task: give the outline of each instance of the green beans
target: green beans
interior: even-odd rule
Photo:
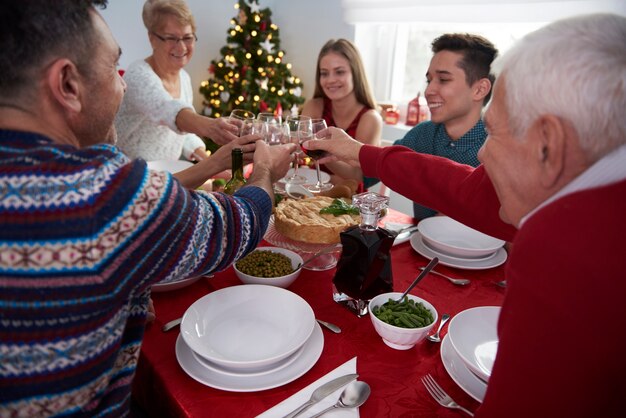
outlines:
[[[283,254],[270,251],[255,250],[240,260],[235,264],[238,270],[251,276],[267,278],[280,277],[294,272],[290,258]]]
[[[420,302],[417,302],[405,296],[401,302],[390,299],[382,305],[374,307],[372,312],[376,317],[382,321],[392,325],[404,328],[417,328],[424,327],[431,324],[434,320],[432,313]]]

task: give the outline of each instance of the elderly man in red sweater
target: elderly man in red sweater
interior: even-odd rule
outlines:
[[[489,137],[478,154],[482,165],[474,168],[397,146],[382,148],[363,145],[332,127],[333,139],[305,144],[312,149],[324,149],[337,158],[362,167],[365,175],[380,179],[395,190],[489,234],[514,242],[506,270],[508,288],[498,324],[499,350],[484,401],[475,417],[623,417],[621,399],[626,392],[626,244],[626,47],[626,17],[602,14],[560,20],[526,36],[494,64],[499,73],[493,99],[484,117]],[[588,342],[590,334],[601,335],[595,342]],[[409,176],[420,182],[405,182]]]

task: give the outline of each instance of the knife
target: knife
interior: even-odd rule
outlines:
[[[312,394],[309,400],[283,418],[291,418],[295,417],[334,392],[354,380],[358,379],[358,374],[349,374],[337,378],[330,381],[317,388]]]

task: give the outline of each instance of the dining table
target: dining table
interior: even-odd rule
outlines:
[[[358,379],[367,382],[371,388],[371,396],[359,409],[360,417],[454,417],[465,416],[463,412],[443,407],[436,403],[422,383],[421,378],[429,373],[456,402],[473,411],[481,405],[455,383],[444,367],[440,353],[441,343],[422,340],[409,350],[397,350],[387,346],[376,332],[368,315],[359,317],[333,300],[332,282],[336,268],[320,271],[304,270],[287,289],[302,297],[312,308],[316,318],[334,323],[342,329],[339,335],[323,329],[324,342],[321,355],[315,364],[300,377],[279,387],[255,392],[233,392],[213,388],[198,382],[185,373],[177,361],[175,350],[178,328],[168,332],[161,331],[164,323],[182,316],[190,305],[207,294],[227,287],[242,285],[231,266],[211,277],[203,278],[185,287],[165,292],[152,293],[157,319],[146,326],[132,393],[134,401],[151,417],[255,417],[288,398],[354,357],[357,358]],[[435,270],[453,277],[470,279],[471,283],[464,286],[455,285],[444,278],[431,274],[425,277],[410,293],[429,301],[441,316],[445,313],[453,316],[469,308],[484,306],[501,306],[506,289],[495,284],[504,278],[504,264],[489,269],[469,270],[440,265]],[[416,252],[409,241],[392,246],[391,254],[394,291],[404,291],[430,260]],[[393,220],[414,223],[412,217],[391,211]],[[272,246],[264,240],[259,246]],[[442,331],[442,338],[447,332],[447,324]]]

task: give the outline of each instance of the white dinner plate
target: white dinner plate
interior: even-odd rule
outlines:
[[[302,177],[306,178],[305,184],[313,184],[317,182],[317,175],[316,170],[307,167],[301,166],[298,170],[297,174]],[[321,173],[321,178],[322,182],[326,183],[330,181],[330,175],[322,170]],[[285,183],[285,178],[289,177],[293,174],[294,170],[292,167],[288,171],[285,177],[279,180],[279,183]]]
[[[410,241],[412,248],[421,255],[429,259],[433,259],[435,257],[439,257],[439,263],[446,266],[469,270],[482,270],[496,267],[501,265],[507,260],[507,253],[504,248],[500,248],[493,257],[482,260],[462,260],[450,258],[442,254],[436,253],[434,252],[423,243],[421,233],[420,235],[419,231],[412,234]]]
[[[293,363],[301,354],[305,345],[304,345],[294,353],[285,359],[268,367],[262,367],[258,369],[244,370],[236,369],[232,369],[215,364],[204,358],[192,351],[192,354],[197,361],[205,367],[213,371],[226,375],[230,375],[244,377],[252,377],[265,375],[277,372],[277,371],[286,367]]]
[[[505,241],[496,238],[483,233],[459,222],[452,218],[445,216],[436,216],[421,220],[418,224],[418,230],[422,234],[423,240],[430,247],[443,254],[463,258],[479,258],[487,256],[494,253],[505,244]]]
[[[482,306],[464,310],[453,317],[449,325],[448,334],[450,341],[456,352],[463,361],[469,370],[485,381],[489,380],[497,352],[498,344],[497,325],[501,308],[497,306]]]
[[[482,381],[467,368],[462,360],[455,351],[452,345],[448,334],[443,339],[440,352],[441,357],[444,367],[454,382],[473,398],[482,403],[488,385]]]
[[[151,286],[152,292],[164,292],[171,291],[183,288],[188,286],[194,283],[204,276],[196,276],[198,277],[193,277],[185,279],[172,282],[155,284]]]
[[[197,300],[185,312],[180,327],[180,332],[186,343],[194,352],[210,361],[223,367],[250,371],[268,367],[286,358],[300,348],[309,338],[316,322],[312,308],[302,297],[285,289],[266,285],[248,284],[224,288],[210,293]]]
[[[429,250],[434,253],[439,257],[445,257],[451,260],[455,260],[463,262],[468,261],[482,261],[487,260],[493,258],[497,254],[497,250],[492,253],[488,254],[484,256],[468,258],[466,257],[459,257],[442,252],[430,246],[427,242],[422,235],[422,244]]]
[[[200,364],[193,355],[192,351],[186,344],[180,334],[176,343],[176,357],[182,369],[193,379],[209,387],[234,392],[254,392],[278,387],[293,381],[303,375],[313,367],[321,355],[324,344],[324,337],[320,326],[316,323],[312,335],[304,345],[301,353],[291,365],[271,373],[255,377],[227,375],[207,368]]]

